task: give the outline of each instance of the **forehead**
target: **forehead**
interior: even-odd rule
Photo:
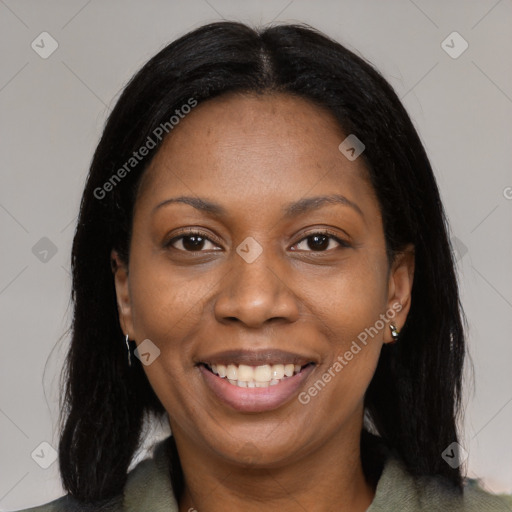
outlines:
[[[368,174],[362,157],[350,162],[337,148],[346,137],[335,118],[328,110],[302,98],[281,94],[230,94],[200,104],[175,127],[163,144],[143,177],[139,193],[139,200],[155,204],[169,197],[182,194],[214,197],[244,206],[275,203],[279,198],[293,200],[309,194],[340,192],[353,198],[373,195],[368,179]]]

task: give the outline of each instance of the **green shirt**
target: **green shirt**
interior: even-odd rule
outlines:
[[[463,497],[459,497],[440,477],[414,477],[409,474],[401,462],[396,458],[388,456],[384,463],[383,469],[377,484],[375,498],[366,512],[512,512],[512,496],[495,496],[474,485],[465,486]],[[155,445],[152,458],[142,459],[129,473],[123,494],[111,500],[103,507],[82,505],[69,496],[64,496],[45,505],[27,509],[21,512],[103,512],[179,512],[177,503],[173,493],[169,472],[169,462],[164,444],[170,439],[166,438]]]

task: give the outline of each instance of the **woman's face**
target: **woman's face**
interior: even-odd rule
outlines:
[[[383,343],[391,341],[389,323],[402,327],[408,312],[414,260],[409,252],[389,265],[379,207],[362,158],[350,160],[337,148],[346,137],[328,112],[302,99],[281,95],[229,95],[200,104],[176,126],[146,171],[135,208],[128,269],[119,259],[115,278],[121,324],[125,332],[141,346],[148,380],[167,411],[177,442],[228,462],[277,465],[298,460],[329,442],[359,434],[362,423],[364,394],[372,378]]]

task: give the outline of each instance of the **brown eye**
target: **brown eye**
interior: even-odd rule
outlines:
[[[315,232],[302,239],[297,245],[306,242],[307,246],[311,251],[316,252],[326,252],[329,248],[331,242],[334,241],[340,246],[345,248],[350,246],[347,242],[332,234],[328,232]]]
[[[213,243],[204,233],[191,231],[181,235],[173,238],[167,244],[166,242],[166,247],[172,247],[178,250],[189,252],[201,252],[205,248],[205,244],[209,243],[213,245]],[[175,244],[179,242],[181,243],[181,247],[175,247]]]

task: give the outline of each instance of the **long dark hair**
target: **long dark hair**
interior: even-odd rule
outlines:
[[[397,344],[383,348],[378,366],[365,397],[366,412],[384,443],[400,457],[412,475],[443,475],[460,490],[462,481],[461,471],[448,465],[441,456],[442,450],[458,439],[457,425],[461,396],[461,378],[465,349],[462,312],[446,220],[431,165],[409,117],[390,85],[373,67],[335,41],[305,25],[279,25],[257,31],[241,23],[221,22],[200,27],[166,46],[131,79],[111,112],[92,162],[83,196],[72,250],[73,304],[72,340],[63,374],[65,389],[61,397],[60,471],[64,489],[79,500],[89,502],[107,499],[122,492],[128,468],[136,450],[140,447],[143,419],[162,418],[166,412],[150,386],[139,360],[130,368],[119,322],[110,255],[113,248],[128,262],[133,209],[140,178],[160,146],[159,129],[172,134],[170,118],[186,104],[199,103],[231,91],[258,93],[281,92],[309,99],[331,111],[346,134],[355,134],[366,146],[363,155],[382,213],[389,260],[409,242],[415,246],[415,271],[410,312]],[[179,496],[183,484],[177,451],[173,447],[173,486]],[[130,158],[151,139],[153,147],[145,158],[135,162]]]

